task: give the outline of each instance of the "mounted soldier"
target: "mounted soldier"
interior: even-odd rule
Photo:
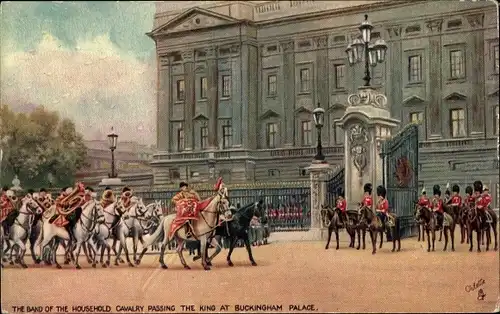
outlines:
[[[2,194],[0,198],[0,222],[2,226],[5,236],[8,236],[9,231],[14,222],[18,214],[17,205],[18,198],[15,195],[13,191],[6,186],[2,187]]]
[[[372,193],[372,184],[370,183],[368,183],[364,185],[364,193],[363,198],[360,205],[362,206],[360,207],[366,207],[371,209],[371,208],[373,204]]]
[[[465,191],[466,193],[464,204],[471,208],[473,207],[475,203],[475,199],[473,194],[473,190],[471,186],[467,186]]]
[[[476,197],[476,201],[475,205],[477,210],[477,213],[481,219],[481,223],[490,223],[492,220],[491,214],[488,211],[491,209],[489,207],[491,203],[491,198],[489,195],[488,187],[483,185],[481,181],[475,181],[473,185],[474,185],[474,196]],[[486,188],[486,193],[485,191]]]
[[[426,194],[425,186],[422,190],[421,195],[418,201],[418,205],[422,207],[429,208],[430,204],[430,201]]]
[[[48,222],[54,224],[59,227],[65,227],[69,234],[72,236],[72,228],[76,222],[77,222],[81,215],[82,210],[81,206],[85,204],[85,189],[82,183],[78,183],[75,188],[67,187],[55,201],[56,207],[56,214]]]
[[[132,190],[128,187],[127,186],[123,188],[117,208],[118,213],[121,215],[129,209],[132,204],[131,203],[132,198],[133,194]]]
[[[182,181],[179,186],[180,190],[172,199],[172,202],[176,209],[176,220],[181,219],[186,220],[183,224],[186,228],[186,233],[194,234],[192,228],[190,221],[191,219],[198,220],[198,214],[196,211],[198,204],[201,200],[201,199],[197,192],[189,187],[188,183]],[[216,185],[216,190],[219,190],[219,186],[223,183],[220,177]]]
[[[436,214],[437,220],[437,230],[438,230],[443,227],[444,215],[443,201],[441,198],[441,193],[440,186],[438,185],[434,185],[433,190],[432,209],[435,214]]]
[[[108,186],[106,186],[104,191],[101,197],[100,203],[103,209],[116,202],[116,198],[112,189]]]
[[[376,212],[377,216],[381,219],[383,229],[385,229],[386,221],[388,217],[389,205],[388,201],[386,198],[386,190],[384,186],[381,185],[377,187],[377,194],[378,200],[376,208]]]
[[[448,182],[446,186],[446,189],[444,199],[444,204],[449,205],[451,202],[451,196],[450,187],[450,183]]]
[[[92,187],[87,187],[85,188],[84,199],[85,203],[86,203],[92,200],[94,195],[94,191]]]
[[[340,211],[339,219],[340,217],[340,223],[346,225],[348,221],[347,212],[347,203],[344,197],[345,197],[344,193],[342,190],[339,194],[336,205],[336,209]]]

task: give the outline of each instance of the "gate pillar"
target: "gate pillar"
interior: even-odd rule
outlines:
[[[314,161],[308,169],[310,171],[311,191],[311,226],[309,232],[308,240],[312,240],[317,241],[326,239],[327,231],[324,227],[321,221],[321,206],[325,204],[326,196],[326,176],[331,170],[329,163],[314,163]]]
[[[387,103],[387,97],[372,87],[359,87],[358,92],[348,96],[348,106],[342,118],[335,123],[343,128],[345,135],[345,196],[348,204],[348,208],[352,209],[357,208],[363,194],[363,185],[367,183],[372,183],[375,194],[376,187],[382,183],[385,174],[383,162],[379,155],[381,147],[381,143],[386,139],[391,137],[392,129],[398,126],[400,121],[392,118]]]

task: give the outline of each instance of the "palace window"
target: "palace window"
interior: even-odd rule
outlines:
[[[424,118],[423,112],[412,112],[414,113],[410,113],[410,122],[413,123],[421,124],[423,122]]]
[[[269,169],[268,172],[268,176],[271,177],[279,177],[280,173],[280,171],[276,169]]]
[[[493,47],[494,63],[494,73],[497,74],[499,73],[499,45],[497,45]]]
[[[450,127],[451,131],[451,136],[454,137],[462,137],[466,136],[465,113],[466,112],[462,109],[454,109],[450,111],[450,119],[451,123]]]
[[[408,80],[410,83],[413,82],[421,82],[422,80],[422,66],[421,68],[422,62],[422,58],[419,54],[415,56],[410,56],[408,60]]]
[[[177,80],[176,85],[176,97],[177,101],[183,101],[185,98],[185,84],[184,80]]]
[[[202,77],[200,80],[200,99],[206,99],[207,97],[207,87],[208,87],[207,83],[207,79],[206,77]]]
[[[275,123],[268,123],[267,126],[267,148],[275,148],[277,145],[277,139],[278,125]]]
[[[312,144],[312,121],[308,120],[310,121],[302,121],[302,127],[301,132],[302,130],[301,138],[302,146],[311,146]]]
[[[464,77],[465,75],[465,70],[464,57],[463,50],[454,50],[450,51],[450,78],[453,79],[459,79]]]
[[[206,149],[208,146],[208,127],[204,126],[200,128],[200,133],[201,149]]]
[[[277,76],[275,75],[269,75],[268,78],[267,86],[268,96],[275,96],[277,93]]]
[[[310,73],[309,69],[301,69],[300,72],[300,92],[309,92],[310,90]]]
[[[344,89],[345,87],[345,81],[344,83],[345,75],[345,65],[341,64],[340,65],[336,65],[334,66],[335,84],[335,88],[338,89]]]
[[[183,128],[179,128],[178,130],[177,128],[177,148],[179,152],[183,151],[184,149],[184,132]]]
[[[222,143],[223,149],[226,149],[231,147],[232,145],[232,127],[230,121],[226,121],[222,127],[222,138],[223,136]]]
[[[222,87],[222,97],[230,97],[231,95],[231,76],[229,75],[226,75],[222,76],[222,82],[223,86]]]

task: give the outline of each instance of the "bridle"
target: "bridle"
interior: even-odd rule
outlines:
[[[211,226],[204,214],[219,215],[227,211],[229,207],[228,195],[228,191],[226,187],[221,187],[218,191],[216,196],[214,197],[219,197],[219,199],[215,207],[217,211],[213,211],[205,210],[208,208],[204,208],[200,213],[201,217],[210,229],[210,231],[203,234],[197,236],[199,236],[204,235],[210,233],[214,230],[215,230],[218,224],[218,218],[216,221],[215,225]]]
[[[21,201],[22,203],[19,210],[19,213],[14,222],[14,224],[18,225],[19,226],[25,231],[29,233],[31,225],[31,223],[35,215],[42,211],[42,209],[39,204],[30,197],[29,196],[25,196]],[[25,227],[19,220],[19,216],[21,215],[25,215],[29,216],[28,225],[28,227]],[[30,211],[24,211],[21,209],[25,208]]]
[[[102,215],[100,216],[98,212],[98,205],[97,201],[93,200],[91,200],[84,204],[83,207],[87,207],[92,202],[93,202],[92,209],[90,213],[91,217],[88,217],[85,213],[82,207],[82,211],[81,216],[79,221],[80,225],[87,233],[91,233],[95,228],[100,218],[105,217]],[[86,225],[90,223],[90,228]],[[85,218],[86,222],[85,224],[83,219]]]

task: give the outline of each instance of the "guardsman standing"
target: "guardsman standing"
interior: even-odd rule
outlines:
[[[419,197],[418,205],[422,207],[429,208],[430,204],[430,201],[426,194],[426,191],[424,186],[421,193],[422,193],[420,199]]]
[[[362,207],[367,207],[371,209],[372,205],[373,205],[372,192],[372,184],[370,183],[368,183],[364,185],[364,193],[363,198],[361,204]]]
[[[386,188],[381,185],[377,187],[377,192],[378,200],[376,208],[376,212],[382,222],[382,226],[385,230],[385,225],[389,209],[389,204],[387,199],[386,198]]]
[[[433,192],[434,198],[433,196],[432,204],[433,212],[435,212],[437,216],[437,218],[438,228],[442,228],[443,224],[444,216],[443,201],[441,198],[441,193],[440,186],[436,184],[433,188]]]
[[[347,203],[344,197],[345,196],[343,191],[342,190],[339,194],[339,196],[337,202],[336,207],[341,213],[340,217],[341,221],[341,223],[346,223],[347,221]]]

